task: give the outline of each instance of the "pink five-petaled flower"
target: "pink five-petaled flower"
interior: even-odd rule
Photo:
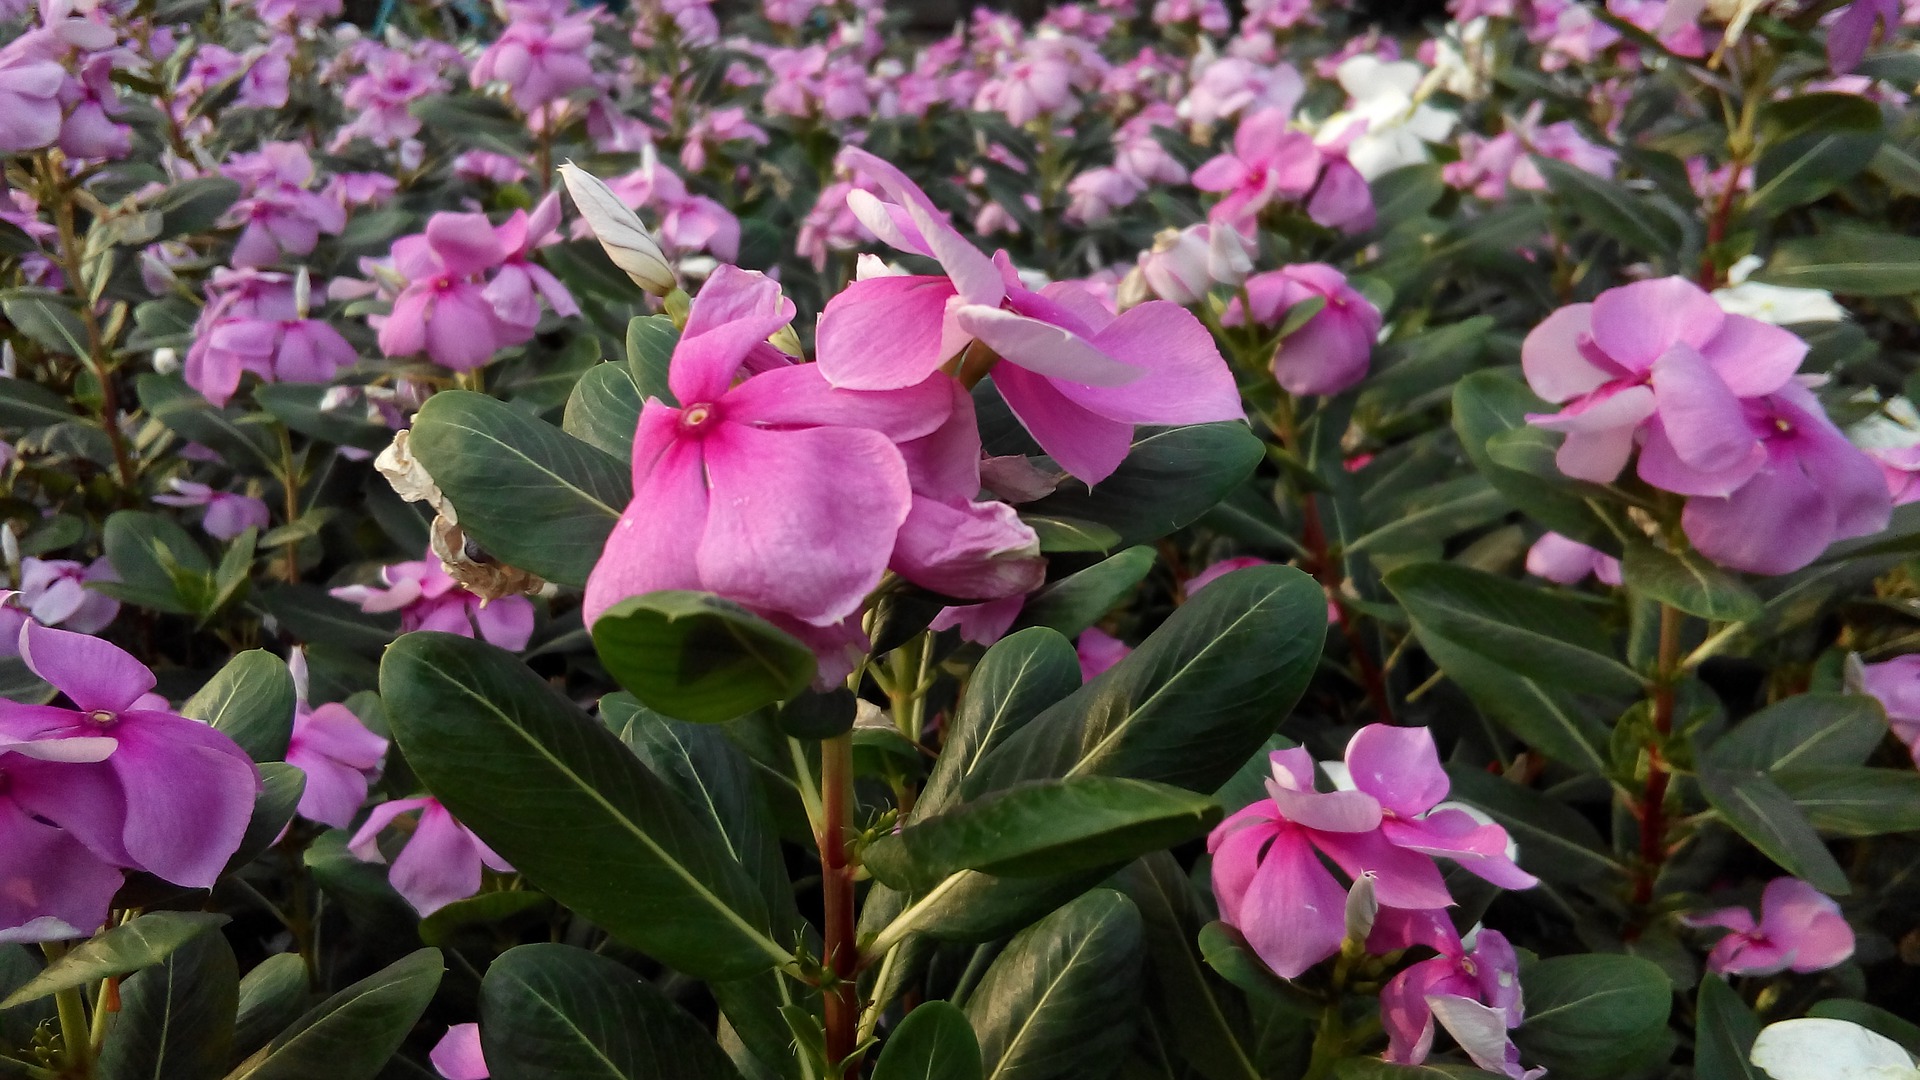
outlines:
[[[1799,878],[1783,877],[1770,881],[1763,891],[1758,921],[1746,907],[1728,907],[1685,918],[1687,924],[1699,927],[1724,927],[1731,931],[1715,944],[1707,959],[1708,970],[1717,974],[1768,975],[1788,970],[1804,974],[1837,966],[1854,954],[1855,935],[1835,902]]]
[[[389,741],[367,729],[353,712],[341,703],[328,703],[312,708],[307,701],[307,669],[303,650],[295,649],[289,661],[297,692],[294,722],[284,761],[302,770],[307,779],[296,811],[309,820],[339,828],[347,828],[367,796],[370,784],[379,774]]]
[[[62,764],[100,762],[115,749],[112,739],[74,738],[18,742],[0,734],[0,850],[7,854],[0,862],[0,944],[83,938],[102,925],[123,879],[119,870],[90,851],[73,833],[47,821],[35,806],[62,785]],[[27,802],[15,790],[27,792]]]
[[[510,98],[521,111],[529,113],[576,90],[593,84],[594,74],[588,53],[593,40],[593,20],[591,12],[555,18],[530,11],[517,11],[500,36],[475,60],[469,80],[476,90],[494,82],[506,84]]]
[[[378,343],[388,357],[402,357],[425,351],[436,363],[459,372],[486,364],[503,344],[525,339],[518,327],[502,319],[477,276],[503,264],[509,251],[483,214],[442,212],[431,217],[423,233],[400,238],[393,245],[393,268],[408,281],[379,328]]]
[[[540,316],[540,301],[543,297],[557,314],[564,317],[577,317],[581,312],[569,291],[551,272],[529,259],[533,251],[555,237],[561,213],[558,192],[550,192],[535,208],[531,215],[517,211],[494,230],[505,253],[503,264],[486,286],[483,294],[492,304],[499,318],[520,331],[514,340],[523,341],[532,336]]]
[[[1528,888],[1537,882],[1508,858],[1506,832],[1456,808],[1434,809],[1450,787],[1428,730],[1375,724],[1360,730],[1347,745],[1346,769],[1356,789],[1323,793],[1314,790],[1314,762],[1303,748],[1273,752],[1269,797],[1230,816],[1209,836],[1214,886],[1224,920],[1241,931],[1258,956],[1276,973],[1290,980],[1337,951],[1345,934],[1346,892],[1315,854],[1324,854],[1350,876],[1374,872],[1376,896],[1382,906],[1415,910],[1440,909],[1454,903],[1431,856],[1445,854],[1471,872],[1506,889]]]
[[[383,566],[380,576],[388,588],[354,585],[333,588],[330,595],[359,605],[367,614],[401,611],[403,633],[429,629],[474,638],[476,626],[481,638],[499,647],[516,652],[526,648],[534,627],[534,612],[530,601],[525,596],[506,596],[488,602],[460,587],[437,558],[429,551],[427,559]]]
[[[259,780],[251,759],[222,732],[168,712],[165,701],[149,693],[156,683],[151,672],[130,655],[104,640],[27,623],[20,629],[20,655],[31,670],[66,695],[73,707],[26,705],[0,701],[0,741],[52,743],[110,741],[113,747],[105,757],[47,765],[11,779],[10,796],[28,811],[66,829],[99,858],[115,866],[141,869],[182,887],[210,888],[238,847],[252,813]]]
[[[251,496],[219,491],[205,484],[176,478],[169,482],[174,494],[154,496],[155,503],[181,508],[204,507],[202,527],[210,536],[223,541],[230,540],[251,528],[264,530],[270,521],[270,512],[263,501]]]
[[[1570,305],[1553,313],[1527,336],[1522,347],[1522,367],[1535,393],[1563,407],[1559,413],[1528,417],[1533,424],[1568,435],[1557,454],[1558,467],[1569,476],[1604,484],[1616,479],[1640,441],[1639,476],[1654,486],[1686,495],[1726,495],[1761,470],[1768,456],[1747,422],[1741,400],[1769,395],[1787,386],[1808,349],[1794,334],[1751,318],[1726,314],[1704,290],[1680,277],[1670,277],[1606,289],[1592,303]]]
[[[1325,305],[1289,334],[1277,346],[1271,362],[1272,371],[1282,388],[1295,395],[1332,395],[1343,391],[1364,380],[1382,323],[1382,312],[1349,284],[1344,274],[1326,264],[1308,263],[1254,275],[1244,283],[1251,313],[1257,324],[1280,325],[1294,306],[1318,298]],[[1222,314],[1223,325],[1239,326],[1246,316],[1237,297]]]
[[[478,1023],[452,1025],[428,1055],[430,1061],[443,1080],[489,1080],[490,1073],[484,1058]]]
[[[1545,1070],[1522,1070],[1518,1051],[1507,1032],[1519,1026],[1524,1016],[1516,953],[1505,937],[1494,930],[1479,929],[1469,950],[1443,912],[1382,909],[1367,943],[1369,952],[1393,951],[1417,944],[1430,946],[1440,954],[1405,968],[1386,984],[1381,993],[1381,1021],[1390,1039],[1386,1060],[1413,1066],[1426,1061],[1439,1021],[1480,1068],[1520,1080],[1541,1075]]]
[[[7,604],[0,604],[0,655],[16,655],[22,612],[43,625],[56,626],[83,634],[94,634],[106,628],[119,613],[119,601],[84,586],[91,581],[115,582],[119,580],[105,556],[85,565],[73,560],[42,560],[29,556],[21,559],[20,590]]]
[[[349,851],[364,862],[384,862],[377,837],[402,814],[418,810],[417,824],[399,855],[393,861],[389,877],[393,888],[424,917],[447,905],[477,894],[482,886],[482,865],[501,872],[512,872],[512,867],[461,823],[435,798],[425,796],[386,802],[374,808],[349,843]]]
[[[1375,218],[1371,193],[1363,176],[1345,157],[1346,145],[1365,130],[1364,123],[1353,125],[1331,141],[1317,144],[1310,133],[1290,129],[1286,110],[1263,109],[1244,118],[1235,133],[1233,150],[1213,158],[1194,171],[1191,182],[1200,190],[1226,194],[1207,214],[1212,222],[1254,235],[1262,212],[1276,201],[1305,199],[1308,217],[1320,225],[1356,233],[1372,227]]]
[[[621,599],[663,589],[713,592],[759,612],[824,652],[821,678],[838,666],[859,628],[848,623],[886,570],[915,499],[909,469],[897,444],[929,436],[948,419],[953,399],[944,376],[888,392],[847,391],[829,386],[816,365],[783,364],[733,383],[753,352],[774,352],[764,339],[789,323],[795,307],[765,275],[722,265],[711,275],[694,301],[669,367],[669,383],[680,407],[653,398],[643,406],[633,450],[634,499],[621,517],[587,583],[584,612],[589,624]]]
[[[918,384],[976,339],[1006,361],[994,371],[994,384],[1012,411],[1061,467],[1092,484],[1111,474],[1129,450],[1134,424],[1197,423],[1244,418],[1232,377],[1211,336],[1190,312],[1165,301],[1146,302],[1117,317],[1089,292],[1068,283],[1053,283],[1037,294],[1024,288],[1004,254],[991,259],[969,244],[917,186],[887,162],[854,147],[841,151],[842,162],[875,178],[891,203],[855,188],[847,198],[863,225],[892,247],[937,259],[945,275],[888,275],[859,280],[827,303],[818,330],[819,369],[834,386],[860,390],[896,389]]]
[[[1872,696],[1882,704],[1893,732],[1909,749],[1916,766],[1920,768],[1920,655],[1898,656],[1881,663],[1859,665],[1855,675],[1860,691]]]
[[[1806,567],[1834,541],[1873,534],[1887,527],[1893,505],[1879,466],[1835,427],[1812,392],[1796,381],[1765,397],[1744,401],[1744,424],[1763,450],[1761,465],[1745,483],[1723,496],[1693,493],[1682,513],[1682,526],[1697,551],[1723,566],[1758,574],[1784,574]]]

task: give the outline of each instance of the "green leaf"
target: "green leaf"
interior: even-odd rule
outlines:
[[[985,1074],[979,1045],[965,1013],[949,1002],[928,1001],[911,1010],[884,1043],[871,1080],[982,1080]]]
[[[181,706],[180,714],[199,720],[228,735],[257,762],[284,761],[292,729],[296,702],[295,684],[285,662],[264,650],[254,649],[237,654],[215,676]]]
[[[583,586],[621,512],[632,496],[627,463],[501,401],[470,391],[444,391],[431,396],[415,418],[409,446],[456,510],[463,530],[499,560],[559,584]]]
[[[563,944],[530,944],[509,950],[490,964],[481,987],[481,1033],[484,1056],[493,1075],[528,1080],[728,1080],[739,1076],[706,1029],[655,987],[619,962]]]
[[[1700,984],[1696,1003],[1695,1075],[1704,1080],[1768,1080],[1767,1075],[1749,1062],[1750,1052],[1762,1025],[1736,992],[1720,977],[1707,977]]]
[[[1607,532],[1605,525],[1583,498],[1574,481],[1543,477],[1495,461],[1488,448],[1495,437],[1505,433],[1538,431],[1526,424],[1526,414],[1550,411],[1552,407],[1533,394],[1524,384],[1498,372],[1485,371],[1468,375],[1456,384],[1452,398],[1454,431],[1475,468],[1516,507],[1553,530],[1587,543],[1599,542]]]
[[[628,363],[632,380],[642,400],[658,399],[669,405],[679,405],[668,383],[668,373],[671,357],[680,337],[680,332],[667,315],[634,317],[629,321],[626,339]]]
[[[1137,546],[1125,550],[1101,562],[1052,583],[1030,597],[1022,608],[1018,620],[1019,626],[1048,626],[1069,637],[1075,637],[1097,621],[1122,600],[1152,569],[1157,555],[1151,547]]]
[[[1111,529],[1118,535],[1112,546],[1152,542],[1190,524],[1232,492],[1256,467],[1265,453],[1262,444],[1243,422],[1225,422],[1170,428],[1139,428],[1127,457],[1114,473],[1089,490],[1077,481],[1067,480],[1059,490],[1022,508],[1024,515],[1091,523]]]
[[[749,976],[788,959],[789,951],[768,937],[766,905],[737,863],[725,855],[717,832],[685,809],[674,792],[635,758],[606,727],[591,719],[510,654],[474,639],[424,632],[402,636],[387,652],[381,666],[381,691],[394,737],[419,778],[454,814],[544,892],[621,940],[696,978],[719,979]]]
[[[1735,575],[1715,565],[1692,551],[1677,555],[1644,542],[1626,544],[1622,560],[1622,575],[1626,585],[1689,614],[1715,621],[1742,622],[1757,618],[1764,611],[1759,597]]]
[[[966,868],[1001,877],[1044,877],[1120,864],[1204,834],[1223,817],[1220,806],[1209,797],[1162,784],[1098,776],[1081,776],[1058,780],[1030,781],[988,794],[945,813],[922,820],[869,846],[866,863],[877,878],[895,887],[934,882]]]
[[[1883,141],[1883,123],[1879,105],[1860,96],[1841,93],[1814,93],[1768,104],[1761,117],[1765,145],[1755,167],[1754,189],[1747,202],[1747,212],[1767,219],[1788,209],[1814,201],[1862,173],[1871,164]]]
[[[555,906],[551,899],[536,891],[516,890],[486,892],[439,908],[419,921],[419,933],[422,944],[444,949],[454,946],[465,931],[483,929],[507,934],[536,920],[543,925],[549,923]]]
[[[240,980],[232,1051],[235,1058],[245,1058],[267,1044],[271,1038],[299,1018],[309,1006],[312,994],[305,961],[296,953],[282,953],[269,956]]]
[[[1110,1080],[1133,1038],[1143,956],[1142,925],[1138,911],[1119,893],[1103,889],[1090,892],[1017,934],[990,966],[966,1004],[966,1014],[977,1034],[988,1080]]]
[[[1449,797],[1484,811],[1506,830],[1519,847],[1518,865],[1549,883],[1588,884],[1620,876],[1624,870],[1608,853],[1604,840],[1588,818],[1562,801],[1478,769],[1456,764],[1448,769],[1452,787]]]
[[[232,873],[262,855],[283,832],[296,813],[307,782],[304,772],[297,767],[280,762],[265,762],[257,765],[261,781],[261,787],[240,844],[228,861],[225,872]]]
[[[0,311],[23,335],[54,354],[83,358],[89,356],[88,340],[85,328],[70,299],[59,293],[37,288],[17,288],[0,291]]]
[[[470,93],[434,94],[413,100],[407,110],[426,127],[458,145],[483,147],[501,153],[524,155],[526,138],[523,125],[503,101]]]
[[[217,913],[154,911],[101,933],[70,951],[0,1002],[2,1011],[107,977],[123,975],[157,964],[189,940],[229,923],[229,917]]]
[[[1384,583],[1406,610],[1424,643],[1431,636],[1447,640],[1529,679],[1549,680],[1566,689],[1604,694],[1634,694],[1643,686],[1640,676],[1614,658],[1611,638],[1588,603],[1482,571],[1448,563],[1420,563],[1401,567],[1385,575]]]
[[[970,798],[1026,780],[1073,776],[1112,776],[1160,782],[1202,792],[1213,792],[1262,744],[1297,701],[1316,667],[1325,631],[1325,597],[1318,583],[1297,569],[1273,566],[1244,569],[1221,578],[1180,608],[1123,661],[1037,716],[984,758],[964,786]]]
[[[154,202],[154,208],[163,215],[159,240],[208,231],[240,196],[241,188],[237,182],[220,176],[190,178],[173,184]]]
[[[575,385],[566,406],[563,422],[563,431],[623,461],[631,457],[633,440],[643,402],[626,365],[603,363],[590,368]]]
[[[1760,772],[1708,769],[1699,775],[1700,788],[1724,822],[1785,870],[1831,895],[1845,895],[1849,890],[1848,879],[1793,798],[1769,776]]]
[[[94,1074],[101,1080],[218,1080],[227,1073],[235,1032],[239,990],[238,966],[232,950],[221,934],[201,934],[180,945],[161,965],[137,973],[123,985],[119,1014],[110,1027]]]
[[[1056,631],[1042,627],[1018,631],[996,642],[974,668],[937,760],[908,820],[915,821],[948,806],[979,762],[1047,708],[1080,688],[1082,682],[1077,655],[1071,642]]]
[[[1810,692],[1787,698],[1752,714],[1710,747],[1706,758],[1715,768],[1765,770],[1800,768],[1811,766],[1859,766],[1885,739],[1889,729],[1880,703],[1868,696]]]
[[[1041,551],[1050,553],[1071,552],[1106,552],[1122,545],[1120,532],[1105,525],[1090,521],[1022,512],[1020,520],[1035,531]]]
[[[368,420],[360,405],[337,410],[322,409],[321,404],[332,388],[324,384],[276,383],[256,386],[253,391],[253,399],[289,429],[324,442],[371,451],[383,450],[393,439],[393,431],[383,424]]]
[[[1920,776],[1910,768],[1889,769],[1834,765],[1782,768],[1769,775],[1818,832],[1841,836],[1858,837],[1920,830]]]
[[[140,605],[178,614],[201,615],[212,596],[212,564],[199,544],[172,518],[156,513],[126,510],[111,514],[103,528],[103,549],[120,583],[101,583],[99,591]]]
[[[328,1080],[374,1080],[414,1028],[440,984],[445,968],[440,951],[432,948],[419,950],[322,1001],[271,1042],[252,1068],[244,1064],[232,1074],[232,1080],[310,1080],[323,1075]]]
[[[1684,244],[1684,231],[1678,216],[1649,196],[1636,192],[1619,182],[1598,176],[1570,164],[1536,154],[1532,159],[1553,193],[1587,225],[1632,250],[1660,259],[1673,259]]]
[[[1148,990],[1155,1016],[1164,1020],[1174,1052],[1206,1080],[1261,1080],[1261,1071],[1248,1051],[1247,1013],[1236,995],[1204,964],[1194,944],[1202,925],[1201,900],[1182,866],[1167,852],[1159,852],[1136,861],[1115,880],[1142,915],[1148,967]]]
[[[24,433],[76,419],[74,412],[63,397],[33,381],[22,378],[0,379],[0,427]]]
[[[1867,297],[1900,296],[1920,292],[1920,239],[1888,231],[1869,231],[1863,228],[1835,228],[1809,236],[1788,239],[1777,245],[1766,267],[1754,275],[1754,280],[1787,287],[1822,289],[1842,295]]]
[[[674,718],[697,722],[725,722],[800,693],[813,681],[817,665],[814,654],[803,643],[737,605],[710,594],[667,590],[622,600],[602,613],[591,628],[595,648],[610,675],[644,704]]]
[[[1482,476],[1468,475],[1422,493],[1409,503],[1398,508],[1392,519],[1353,540],[1343,549],[1349,555],[1365,552],[1378,556],[1424,551],[1461,534],[1498,520],[1509,512],[1511,502]]]
[[[267,423],[257,415],[251,419],[239,410],[214,406],[177,376],[147,373],[139,376],[134,384],[141,406],[156,420],[182,438],[203,445],[239,460],[252,460],[269,471],[279,468],[279,449]]]
[[[1642,1041],[1665,1031],[1672,1003],[1671,984],[1657,965],[1634,956],[1589,954],[1550,958],[1522,968],[1521,976],[1526,1008],[1525,1023],[1513,1033],[1525,1063],[1544,1065],[1554,1074],[1583,1078],[1626,1075],[1615,1070],[1623,1057],[1630,1058],[1642,1050]]]

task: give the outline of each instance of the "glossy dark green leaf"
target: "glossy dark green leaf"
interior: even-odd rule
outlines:
[[[1151,547],[1137,546],[1122,551],[1103,561],[1052,583],[1028,598],[1017,620],[1019,626],[1047,626],[1069,637],[1075,637],[1094,623],[1125,598],[1152,569],[1157,555]]]
[[[542,893],[526,890],[486,892],[439,908],[420,921],[419,933],[422,944],[443,948],[452,947],[465,931],[476,930],[507,932],[535,921],[544,925],[552,918],[553,901]]]
[[[1445,639],[1529,679],[1548,680],[1568,689],[1600,693],[1634,693],[1643,685],[1640,676],[1614,658],[1612,641],[1593,608],[1577,600],[1507,578],[1451,563],[1421,563],[1401,567],[1385,575],[1385,584],[1407,611],[1423,641],[1431,636]]]
[[[1111,529],[1116,535],[1113,546],[1149,543],[1193,522],[1229,494],[1252,472],[1263,456],[1263,446],[1244,423],[1228,422],[1171,428],[1140,428],[1127,458],[1112,475],[1090,489],[1070,479],[1052,494],[1022,507],[1024,515],[1090,523]]]
[[[235,1060],[230,1065],[253,1054],[307,1011],[312,998],[306,964],[296,952],[270,955],[240,980],[232,1050]]]
[[[939,815],[919,820],[897,834],[884,837],[869,848],[867,863],[877,878],[896,887],[932,883],[967,868],[1002,877],[1039,877],[1066,874],[1117,864],[1201,836],[1222,818],[1221,808],[1212,798],[1169,785],[1100,776],[1081,776],[1055,780],[1030,781],[990,793]]]
[[[1768,774],[1817,831],[1832,835],[1859,837],[1920,830],[1920,775],[1909,768],[1876,768],[1842,765],[1783,768]]]
[[[1453,429],[1476,469],[1518,508],[1547,527],[1584,542],[1598,542],[1607,529],[1582,497],[1574,481],[1539,476],[1495,461],[1488,448],[1494,438],[1504,433],[1529,431],[1526,414],[1552,410],[1550,406],[1532,393],[1523,383],[1499,372],[1477,372],[1458,381],[1452,396]]]
[[[1511,502],[1481,475],[1467,475],[1416,494],[1413,498],[1396,507],[1388,520],[1377,525],[1345,546],[1346,554],[1365,552],[1375,556],[1409,553],[1433,549],[1445,541],[1508,515]]]
[[[257,762],[283,761],[291,734],[296,702],[295,684],[285,662],[264,650],[254,649],[237,654],[179,709],[182,715],[205,722],[230,737]]]
[[[1449,639],[1433,633],[1421,637],[1421,645],[1441,671],[1488,717],[1537,750],[1558,761],[1600,774],[1607,766],[1608,727],[1601,719],[1616,717],[1637,695],[1589,695],[1574,693],[1550,678],[1529,679]]]
[[[1786,698],[1744,719],[1710,747],[1707,758],[1715,768],[1767,770],[1827,766],[1860,766],[1887,737],[1888,725],[1879,702],[1868,696],[1825,693],[1807,693]]]
[[[160,964],[133,975],[122,985],[120,1009],[102,1048],[95,1075],[101,1080],[218,1080],[227,1074],[235,1032],[239,979],[236,958],[222,935],[208,932],[186,941]]]
[[[976,1032],[989,1080],[1110,1080],[1134,1035],[1144,953],[1140,914],[1122,894],[1104,889],[1085,894],[1016,935],[990,966],[966,1004],[966,1014]]]
[[[1701,982],[1697,996],[1695,1027],[1695,1075],[1701,1080],[1767,1080],[1766,1073],[1748,1061],[1750,1053],[1761,1026],[1754,1014],[1729,985],[1720,977],[1708,977]]]
[[[887,1038],[872,1075],[872,1080],[982,1080],[984,1073],[980,1047],[965,1013],[945,1001],[930,1001],[913,1008]]]
[[[717,831],[685,809],[674,792],[635,758],[606,727],[590,718],[510,654],[476,640],[436,632],[405,635],[388,650],[381,667],[381,692],[395,739],[414,771],[436,797],[541,890],[624,941],[693,976],[715,979],[750,975],[787,959],[788,950],[768,937],[766,905],[739,865],[726,856]]]
[[[1818,199],[1863,172],[1872,162],[1883,141],[1880,107],[1861,96],[1841,93],[1817,93],[1798,96],[1770,104],[1761,116],[1765,145],[1755,166],[1754,185],[1745,207],[1757,217],[1773,217],[1786,210]]]
[[[1532,159],[1554,194],[1585,224],[1634,251],[1661,259],[1672,259],[1682,247],[1684,232],[1678,215],[1653,196],[1629,188],[1625,184],[1551,158],[1535,155]]]
[[[257,413],[250,417],[237,408],[215,406],[176,375],[145,373],[135,380],[136,391],[142,408],[154,419],[183,439],[203,445],[234,458],[235,463],[250,462],[267,469],[276,468],[279,462],[279,448],[268,421]]]
[[[330,1080],[374,1080],[416,1025],[438,988],[445,969],[438,949],[422,949],[334,994],[296,1020],[261,1052],[233,1072],[231,1080],[311,1080],[322,1075]]]
[[[101,583],[98,590],[128,602],[176,614],[199,615],[209,611],[214,600],[213,565],[195,539],[169,516],[142,511],[122,510],[107,518],[102,542],[105,553],[120,581]]]
[[[62,294],[39,288],[15,288],[0,291],[0,310],[18,331],[41,347],[56,355],[76,357],[89,356],[87,334],[73,301]]]
[[[64,398],[35,382],[21,378],[0,380],[0,427],[19,432],[31,431],[75,419],[75,414]]]
[[[736,604],[706,593],[669,591],[628,598],[605,610],[591,628],[595,648],[610,675],[642,703],[676,719],[699,722],[725,722],[800,693],[812,682],[817,664],[813,653],[802,642]]]
[[[1121,533],[1107,525],[1085,520],[1023,511],[1020,516],[1022,521],[1036,533],[1041,551],[1048,553],[1083,552],[1106,552],[1122,545]]]
[[[1636,957],[1606,954],[1588,954],[1550,958],[1522,968],[1526,1013],[1524,1024],[1513,1034],[1524,1062],[1543,1065],[1553,1072],[1582,1077],[1605,1077],[1622,1056],[1641,1052],[1640,1041],[1665,1030],[1672,1004],[1671,984],[1657,965]]]
[[[629,459],[642,404],[642,398],[625,364],[603,363],[590,368],[575,384],[567,403],[562,426],[566,433],[621,460]]]
[[[1788,287],[1822,289],[1845,296],[1900,296],[1920,292],[1920,238],[1859,228],[1833,229],[1780,242],[1765,267],[1754,275],[1755,280]]]
[[[1759,597],[1736,576],[1692,552],[1677,555],[1644,542],[1626,545],[1622,559],[1622,575],[1626,585],[1649,597],[1701,618],[1718,621],[1745,621],[1759,617],[1763,609]]]
[[[1699,774],[1700,789],[1723,821],[1786,871],[1831,895],[1845,895],[1849,890],[1848,878],[1793,798],[1773,778],[1761,772],[1709,769]]]
[[[671,356],[679,340],[680,332],[667,315],[636,317],[629,321],[626,339],[628,366],[641,400],[656,398],[670,405],[679,405],[667,381]]]
[[[293,818],[305,789],[307,778],[300,768],[280,762],[264,762],[257,765],[261,781],[261,787],[241,843],[227,863],[226,872],[233,873],[267,851]]]
[[[1080,688],[1082,681],[1077,655],[1071,642],[1051,628],[1032,628],[1013,633],[993,645],[975,667],[933,769],[909,820],[917,820],[947,806],[979,762],[1044,710]]]
[[[191,939],[213,931],[231,921],[225,914],[199,912],[158,911],[149,913],[100,934],[74,948],[0,1002],[0,1010],[8,1009],[110,976],[124,975],[159,963]]]
[[[557,944],[531,944],[509,950],[491,963],[482,982],[480,1026],[484,1056],[493,1075],[528,1080],[729,1080],[739,1076],[706,1029],[650,983],[620,963],[579,948]]]
[[[1149,973],[1148,992],[1154,1009],[1168,1031],[1176,1054],[1206,1080],[1261,1080],[1261,1072],[1246,1044],[1250,1041],[1245,1010],[1238,994],[1205,965],[1195,943],[1203,922],[1201,898],[1183,868],[1169,853],[1160,852],[1135,861],[1115,882],[1141,913]]]
[[[432,396],[415,417],[408,445],[449,501],[457,508],[462,529],[497,559],[563,585],[583,586],[617,519],[631,497],[629,464],[497,399],[467,391],[445,391]]]
[[[981,760],[964,787],[971,798],[1024,780],[1093,775],[1149,780],[1212,792],[1258,748],[1297,701],[1317,665],[1325,630],[1325,594],[1313,579],[1293,568],[1253,567],[1224,576],[1181,607],[1126,659],[1042,713]]]
[[[168,187],[152,205],[163,215],[159,239],[165,239],[209,230],[240,196],[241,188],[237,182],[221,176],[207,176],[183,180]]]

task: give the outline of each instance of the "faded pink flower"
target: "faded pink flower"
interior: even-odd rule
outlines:
[[[1763,890],[1758,921],[1746,907],[1725,908],[1686,917],[1687,924],[1699,927],[1724,927],[1730,931],[1715,944],[1707,960],[1708,970],[1717,974],[1768,975],[1788,970],[1804,974],[1837,966],[1853,955],[1856,937],[1836,903],[1804,881],[1789,876],[1772,880]]]

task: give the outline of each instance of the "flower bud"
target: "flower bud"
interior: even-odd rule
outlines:
[[[1205,295],[1213,282],[1208,272],[1209,248],[1204,226],[1195,226],[1184,230],[1164,230],[1156,236],[1154,247],[1141,257],[1139,265],[1147,285],[1157,297],[1182,306],[1192,305]]]
[[[1252,270],[1257,245],[1237,229],[1229,225],[1207,226],[1196,226],[1207,233],[1208,245],[1207,272],[1214,281],[1225,285],[1237,287],[1245,282]]]
[[[1379,909],[1375,888],[1376,874],[1372,871],[1366,871],[1356,877],[1348,895],[1345,907],[1345,940],[1353,951],[1363,951],[1365,942],[1371,934]]]
[[[151,360],[153,370],[159,375],[171,375],[181,371],[182,363],[176,350],[163,347],[154,350]]]
[[[662,250],[635,213],[601,180],[569,162],[559,167],[561,176],[579,211],[613,263],[646,291],[655,295],[664,295],[675,289],[675,273]]]

